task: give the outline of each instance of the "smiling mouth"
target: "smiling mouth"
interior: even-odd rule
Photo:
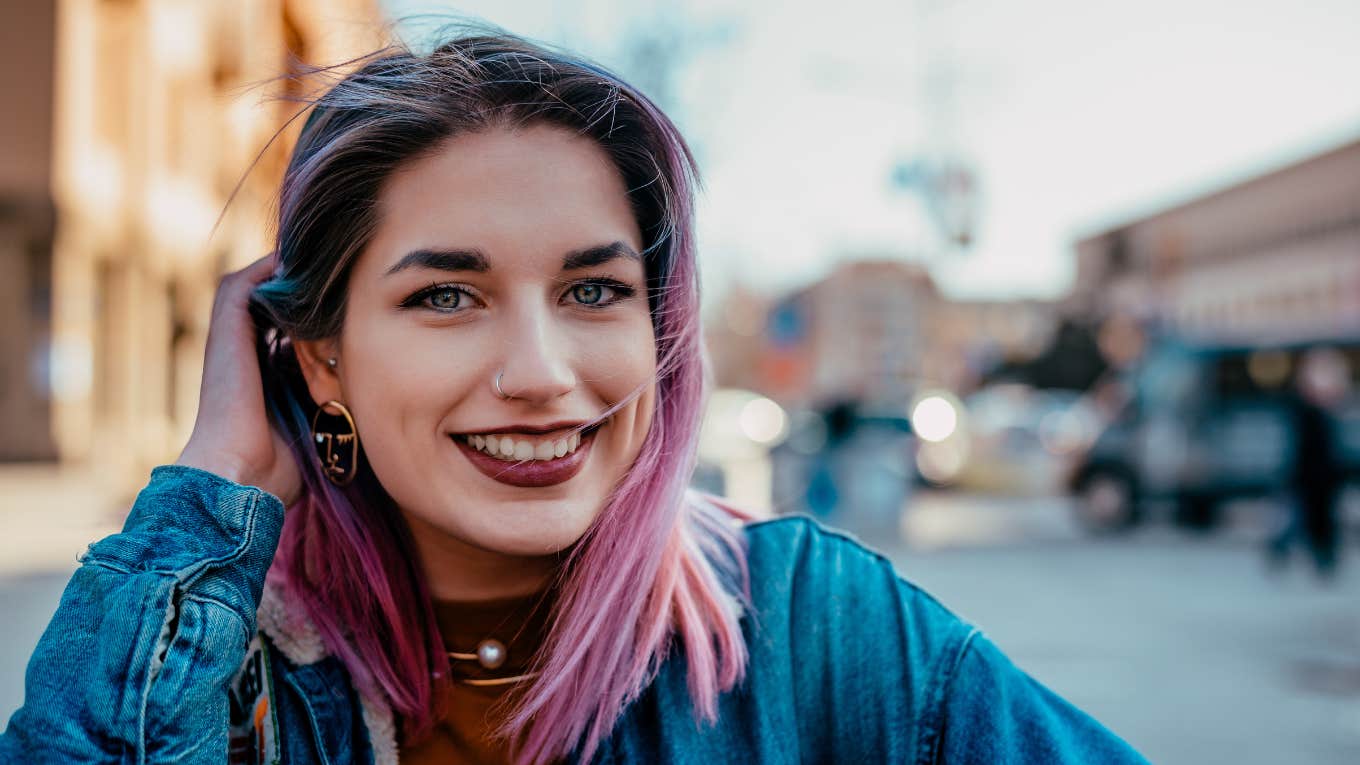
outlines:
[[[508,434],[509,444],[505,444],[506,438],[499,435],[450,435],[451,439],[461,453],[479,472],[500,483],[521,488],[540,488],[564,483],[577,475],[583,468],[593,445],[598,424],[582,431],[576,431],[551,439],[540,437],[536,440],[522,435]],[[493,456],[489,451],[493,446],[497,453]]]
[[[481,454],[507,463],[526,462],[548,462],[569,457],[579,449],[583,441],[587,439],[608,420],[578,431],[572,431],[554,438],[511,433],[476,435],[453,434],[451,438]]]

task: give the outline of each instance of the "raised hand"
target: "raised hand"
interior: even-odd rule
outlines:
[[[209,327],[199,405],[193,431],[176,464],[203,469],[242,484],[259,487],[279,497],[287,507],[301,492],[301,477],[289,448],[271,425],[267,413],[256,350],[256,329],[248,309],[248,297],[255,286],[270,277],[276,265],[273,253],[222,279],[216,293]]]

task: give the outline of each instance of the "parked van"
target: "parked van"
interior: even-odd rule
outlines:
[[[1220,505],[1226,500],[1253,497],[1285,497],[1290,490],[1295,446],[1292,415],[1300,358],[1319,343],[1269,347],[1206,345],[1164,341],[1154,346],[1125,382],[1130,396],[1074,466],[1068,482],[1079,519],[1091,530],[1115,530],[1136,526],[1154,503],[1170,506],[1176,523],[1207,529],[1217,523]],[[1346,362],[1349,390],[1334,411],[1334,448],[1350,482],[1360,479],[1360,341],[1327,343]]]

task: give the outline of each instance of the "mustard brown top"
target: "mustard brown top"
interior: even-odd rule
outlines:
[[[509,696],[529,681],[499,685],[475,686],[460,681],[514,676],[529,672],[534,655],[546,639],[551,611],[551,599],[546,591],[530,595],[475,602],[435,601],[434,608],[437,625],[447,650],[464,654],[476,654],[480,643],[487,639],[497,640],[505,646],[505,662],[493,669],[484,668],[477,660],[449,659],[453,681],[440,700],[442,715],[432,735],[418,745],[404,749],[399,755],[402,765],[448,765],[464,763],[510,763],[509,742],[490,736],[502,720],[510,701]]]

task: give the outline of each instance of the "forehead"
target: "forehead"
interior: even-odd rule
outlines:
[[[369,268],[385,270],[407,252],[422,248],[474,248],[486,253],[493,263],[531,265],[539,261],[560,263],[563,252],[618,241],[641,251],[641,238],[623,180],[604,150],[593,140],[554,126],[537,125],[519,129],[497,128],[448,139],[430,153],[412,161],[389,176],[379,190],[378,224],[366,258]]]

